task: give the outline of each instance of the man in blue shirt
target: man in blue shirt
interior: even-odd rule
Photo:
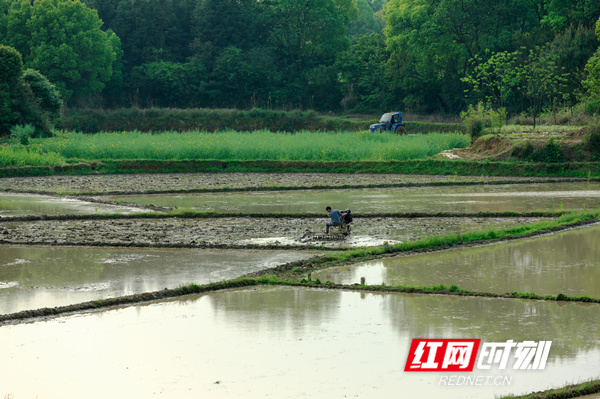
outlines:
[[[342,224],[342,221],[343,213],[336,209],[337,210],[332,210],[331,206],[327,206],[326,209],[327,212],[329,217],[331,218],[331,222],[326,224],[326,234],[329,234],[329,227],[332,226],[338,226]]]

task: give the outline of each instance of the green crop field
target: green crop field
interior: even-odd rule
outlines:
[[[39,146],[10,146],[4,145],[0,147],[0,166],[13,166],[17,167],[24,166],[51,166],[64,165],[66,161],[65,157],[54,152],[44,150]]]
[[[422,159],[447,149],[468,147],[470,143],[470,136],[458,133],[436,133],[401,136],[380,133],[340,131],[336,132],[314,132],[304,131],[293,133],[275,133],[264,130],[249,132],[228,131],[213,133],[196,131],[184,132],[142,133],[138,132],[85,134],[69,132],[60,132],[52,138],[32,140],[32,146],[40,151],[56,153],[68,159],[91,160],[109,159],[126,160],[138,159],[159,160],[265,160],[302,161],[376,161]]]

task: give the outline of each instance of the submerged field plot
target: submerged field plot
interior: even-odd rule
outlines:
[[[29,194],[0,193],[0,217],[39,215],[85,214],[104,213],[125,213],[146,212],[149,210],[140,208],[107,204],[100,204],[76,199],[43,195]]]
[[[492,398],[500,394],[537,390],[596,376],[600,355],[596,306],[537,302],[517,300],[439,297],[417,295],[360,293],[294,288],[260,288],[215,293],[131,307],[80,314],[26,324],[1,326],[0,336],[6,361],[1,368],[6,388],[19,397],[74,397],[102,398],[113,395],[115,385],[122,396],[174,395],[181,398],[195,398],[200,394],[224,398],[273,396],[330,398],[346,396],[396,398],[399,391],[410,397],[433,398]],[[439,373],[404,373],[403,368],[411,338],[424,336],[467,338],[476,337],[489,341],[554,339],[552,354],[545,371],[476,372],[477,376],[504,375],[511,379],[511,385],[467,387],[438,386]],[[91,384],[100,375],[112,384]],[[53,367],[57,355],[61,357],[61,368]]]
[[[344,209],[350,208],[356,215],[398,212],[410,213],[414,212],[427,213],[445,212],[466,213],[489,212],[524,212],[540,210],[555,210],[594,209],[600,207],[600,183],[593,182],[543,183],[510,185],[475,185],[463,186],[382,188],[331,190],[233,192],[224,197],[222,193],[164,194],[129,196],[125,195],[100,197],[105,200],[144,206],[153,205],[161,207],[191,209],[202,211],[252,213],[314,213],[328,204]]]
[[[235,278],[281,264],[320,255],[319,251],[294,251],[203,249],[125,249],[106,247],[34,247],[0,246],[0,314],[12,313],[24,310],[67,305],[82,302],[173,288],[193,282],[203,284]]]
[[[160,394],[181,397],[328,397],[343,396],[394,398],[402,395],[427,398],[491,398],[510,393],[527,393],[599,377],[596,365],[600,364],[599,304],[573,296],[600,297],[596,244],[600,233],[598,225],[553,233],[597,221],[597,212],[587,211],[600,205],[600,185],[595,182],[544,182],[536,179],[498,185],[479,177],[440,177],[382,176],[395,187],[372,187],[372,180],[357,178],[352,189],[343,184],[351,175],[331,175],[332,189],[324,191],[320,185],[327,182],[329,175],[287,175],[253,174],[173,175],[152,180],[152,175],[27,178],[0,181],[24,192],[44,193],[59,203],[67,193],[70,199],[111,208],[104,212],[39,211],[26,202],[19,218],[5,216],[0,219],[0,318],[0,341],[7,360],[0,368],[0,389],[16,397],[88,398],[113,396],[140,397]],[[490,342],[514,341],[554,341],[545,370],[479,370],[470,375],[487,379],[499,377],[503,383],[477,386],[444,386],[436,373],[408,373],[403,370],[412,338],[475,338]],[[330,241],[304,240],[307,231],[321,233],[326,219],[325,205],[354,211],[353,235]],[[551,301],[474,296],[482,292],[512,292],[554,296]],[[419,294],[391,292],[390,285],[442,287]],[[170,191],[165,204],[155,204],[159,195],[124,196],[145,187],[149,192]],[[148,212],[148,204],[163,206],[175,212]],[[128,215],[127,206],[146,212]],[[521,241],[519,236],[547,234]],[[459,181],[464,185],[434,186]],[[114,208],[117,199],[125,209]]]
[[[409,286],[456,285],[462,288],[482,292],[504,293],[509,292],[532,292],[542,295],[557,295],[561,293],[571,296],[588,296],[600,299],[600,249],[597,244],[600,240],[600,225],[572,230],[535,238],[480,247],[409,256],[400,256],[322,270],[314,275],[322,280],[342,284],[358,283],[363,276],[368,284],[405,285]]]

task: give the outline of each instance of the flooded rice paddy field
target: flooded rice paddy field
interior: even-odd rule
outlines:
[[[164,396],[183,398],[206,396],[222,398],[295,397],[327,398],[338,397],[391,398],[492,398],[496,395],[537,390],[597,376],[597,366],[600,362],[600,325],[596,306],[568,303],[563,304],[517,300],[469,298],[347,292],[281,287],[260,287],[253,289],[219,292],[135,306],[78,314],[29,323],[1,326],[0,333],[4,361],[0,365],[4,388],[17,397],[36,397],[87,398]],[[474,371],[472,376],[511,378],[511,385],[485,386],[439,386],[440,373],[407,373],[403,371],[411,338],[418,337],[480,338],[488,342],[542,340],[553,336],[552,350],[545,370]]]
[[[521,394],[599,378],[600,351],[599,304],[343,291],[267,286],[229,290],[0,325],[0,345],[4,361],[0,365],[0,392],[19,398],[144,397],[163,394],[172,397],[349,397],[492,398],[510,393]],[[358,247],[400,241],[410,241],[434,235],[531,223],[540,219],[523,217],[383,218],[367,214],[410,212],[444,212],[461,213],[594,208],[600,206],[600,184],[584,182],[543,183],[544,179],[509,179],[523,184],[425,187],[435,181],[482,181],[481,177],[382,175],[274,174],[198,174],[63,176],[0,179],[0,190],[57,194],[43,199],[59,209],[39,211],[26,194],[16,215],[68,215],[84,213],[126,212],[165,200],[162,206],[245,213],[320,213],[326,204],[343,209],[351,208],[355,216],[351,238],[339,240],[304,239],[307,231],[320,234],[328,218],[294,218],[240,217],[85,220],[81,218],[0,222],[0,314],[223,280],[324,253],[322,248]],[[532,291],[536,293],[600,296],[597,245],[600,227],[593,226],[546,236],[481,247],[381,259],[313,273],[313,277],[353,284],[365,276],[368,284],[457,285],[462,288],[493,292]],[[510,378],[510,384],[478,386],[440,386],[440,374],[403,372],[412,338],[478,338],[485,342],[553,340],[546,370],[475,370],[470,376]],[[314,187],[329,186],[338,189],[231,193],[205,193],[128,197],[116,194],[110,201],[138,202],[139,206],[70,201],[75,205],[61,203],[64,194],[159,192],[232,188]],[[408,182],[425,186],[384,189],[339,189],[344,185],[404,184]],[[0,217],[16,212],[1,206],[14,192],[0,197]],[[482,178],[489,182],[507,179]]]
[[[253,213],[313,213],[322,209],[327,205],[340,209],[351,209],[354,214],[401,213],[435,213],[442,212],[465,213],[492,212],[524,212],[542,210],[555,210],[594,209],[600,207],[600,183],[594,182],[544,183],[509,185],[485,185],[426,187],[405,187],[399,188],[287,191],[263,192],[232,192],[225,196],[221,193],[215,193],[135,195],[106,196],[101,198],[105,200],[137,206],[154,206],[172,208],[185,208],[202,211]]]
[[[450,285],[454,284],[461,288],[481,292],[505,293],[518,292],[531,292],[541,295],[557,295],[561,293],[571,296],[587,296],[600,299],[600,224],[590,227],[562,232],[534,238],[472,248],[467,248],[408,256],[398,256],[372,261],[326,269],[314,273],[315,278],[340,284],[348,284],[359,283],[362,277],[366,278],[366,283],[376,285],[384,283],[389,285],[428,286],[443,284]]]
[[[136,249],[65,247],[34,247],[0,246],[0,314],[7,314],[27,310],[68,305],[89,301],[176,288],[190,283],[203,284],[227,280],[281,264],[309,258],[321,254],[314,251],[231,250],[215,249]]]
[[[0,218],[5,217],[13,217],[35,215],[76,215],[106,213],[117,213],[126,214],[144,212],[148,212],[147,208],[133,207],[85,201],[72,198],[57,197],[45,195],[29,194],[0,193]]]

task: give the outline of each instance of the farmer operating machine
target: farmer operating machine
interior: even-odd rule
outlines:
[[[402,112],[390,112],[382,115],[380,119],[379,123],[370,125],[370,132],[378,132],[389,131],[393,132],[397,134],[405,134],[406,132],[405,124],[402,121]]]

